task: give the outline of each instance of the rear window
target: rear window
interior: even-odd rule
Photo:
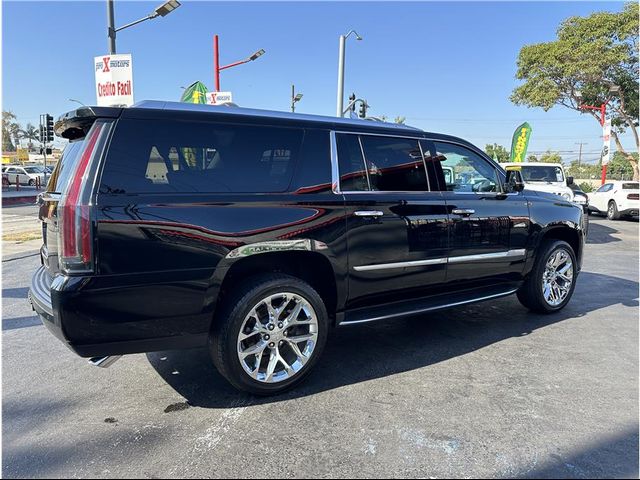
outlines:
[[[303,135],[302,129],[178,121],[121,119],[111,142],[101,182],[101,192],[133,194],[139,193],[186,192],[237,192],[272,193],[288,191],[298,158]]]
[[[639,189],[640,185],[639,183],[623,183],[622,188],[622,189],[629,190],[635,190]]]
[[[68,183],[70,175],[75,171],[74,167],[79,158],[82,151],[83,140],[79,140],[68,144],[65,148],[62,155],[50,177],[47,187],[48,192],[62,193],[66,184]]]

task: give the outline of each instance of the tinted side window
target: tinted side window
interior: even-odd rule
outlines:
[[[444,181],[444,189],[451,191],[463,193],[470,193],[493,192],[498,191],[498,184],[497,170],[487,161],[478,154],[467,148],[460,145],[443,142],[435,142],[436,158],[438,160]]]
[[[336,135],[338,161],[340,177],[340,187],[341,191],[364,191],[369,190],[369,186],[359,141],[357,135],[341,134]]]
[[[421,151],[417,140],[389,137],[381,137],[362,135],[361,139],[369,174],[371,190],[386,191],[428,191],[428,186],[426,173]]]
[[[299,162],[298,162],[290,190],[294,193],[298,194],[313,193],[323,193],[331,191],[331,171],[330,140],[329,131],[315,130],[305,130],[304,138]]]
[[[179,121],[120,119],[109,148],[101,184],[101,193],[205,192],[251,192],[256,193],[285,192],[289,187],[299,154],[303,133],[301,129]]]
[[[597,192],[606,192],[612,189],[613,185],[614,184],[606,184],[597,189]]]

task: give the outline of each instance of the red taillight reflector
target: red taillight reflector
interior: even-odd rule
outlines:
[[[64,266],[63,270],[70,270],[74,267],[78,269],[88,269],[92,258],[91,225],[90,207],[86,203],[86,199],[82,199],[85,182],[90,181],[86,177],[90,161],[94,153],[104,125],[97,122],[86,137],[83,151],[70,180],[60,206],[61,237],[60,254],[61,266]]]

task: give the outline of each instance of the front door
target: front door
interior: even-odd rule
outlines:
[[[428,178],[419,141],[414,138],[337,133],[335,137],[340,175],[340,190],[345,199],[349,256],[349,309],[424,296],[431,285],[444,283],[446,274],[446,258],[448,247],[448,217],[442,192],[430,191]]]
[[[429,143],[431,151],[435,148],[434,165],[447,206],[450,224],[450,245],[448,257],[447,283],[454,283],[460,287],[498,283],[521,280],[523,270],[530,225],[528,202],[523,192],[506,194],[502,192],[502,176],[497,167],[478,152],[466,146],[440,141]]]

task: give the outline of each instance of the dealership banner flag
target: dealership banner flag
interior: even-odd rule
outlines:
[[[525,161],[529,141],[532,129],[530,125],[526,122],[516,128],[512,140],[510,162],[521,162]]]
[[[611,119],[606,119],[603,126],[603,147],[601,157],[602,155],[602,165],[608,165],[610,158],[610,149],[611,127]]]
[[[206,86],[200,81],[196,81],[186,88],[182,95],[180,100],[181,102],[201,104],[207,104],[207,94],[208,90]]]

